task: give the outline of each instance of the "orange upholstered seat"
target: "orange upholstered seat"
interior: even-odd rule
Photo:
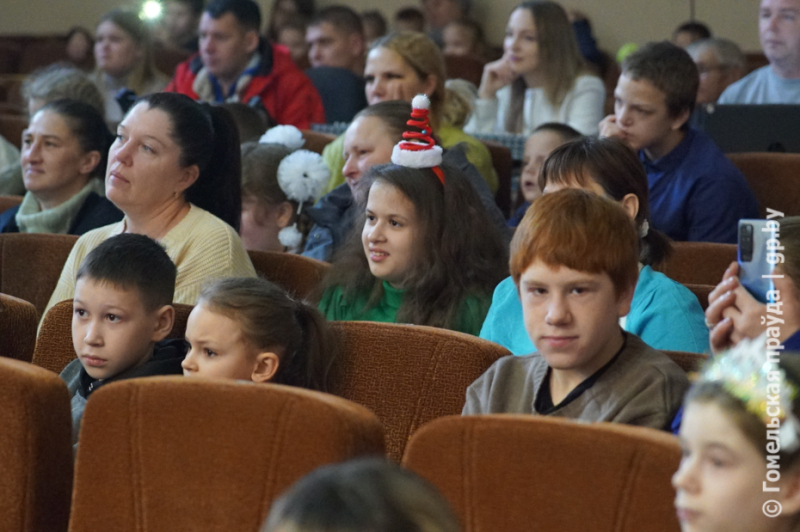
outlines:
[[[38,314],[32,304],[20,299],[0,293],[0,356],[30,362],[33,354],[36,338],[36,330],[38,322]]]
[[[402,464],[433,483],[449,501],[461,519],[465,532],[488,531],[518,532],[541,531],[576,532],[679,532],[679,525],[673,508],[674,492],[669,481],[680,461],[681,452],[676,437],[656,430],[615,424],[584,424],[542,416],[497,415],[489,416],[448,417],[431,422],[411,437]]]
[[[289,253],[254,251],[247,251],[257,273],[262,277],[280,286],[286,290],[293,296],[298,298],[312,300],[319,297],[318,288],[322,279],[329,268],[330,264],[296,254]]]
[[[73,235],[9,233],[0,235],[0,292],[26,300],[33,304],[40,316],[43,312],[55,288],[67,258],[78,237]]]
[[[464,405],[467,387],[486,371],[495,360],[510,353],[503,347],[470,335],[429,327],[369,322],[333,322],[330,326],[332,343],[337,350],[337,365],[333,390],[335,394],[363,405],[374,411],[385,425],[387,454],[399,462],[411,434],[424,423],[441,416],[460,414]]]
[[[59,373],[76,357],[71,336],[72,313],[73,303],[71,299],[57,303],[49,310],[42,322],[32,360],[35,365],[54,372]],[[175,318],[173,327],[167,338],[183,338],[185,334],[186,323],[193,306],[181,304],[172,304],[175,308]]]
[[[729,244],[698,242],[674,242],[674,251],[662,271],[667,276],[680,283],[687,285],[708,285],[715,286],[720,282],[725,271],[730,263],[737,260],[737,245]]]
[[[800,215],[800,154],[778,153],[732,153],[726,155],[744,175],[750,187],[753,191],[759,203],[761,216],[767,217],[767,207],[781,212],[786,216]]]
[[[0,427],[0,530],[20,532],[66,532],[70,508],[73,464],[72,454],[70,400],[66,385],[55,375],[25,362],[0,357]]]
[[[124,380],[99,389],[87,402],[78,444],[70,532],[112,530],[116,532],[198,530],[207,532],[256,531],[264,520],[274,499],[301,477],[320,466],[363,455],[383,452],[383,435],[379,420],[365,408],[334,396],[285,386],[171,377]]]

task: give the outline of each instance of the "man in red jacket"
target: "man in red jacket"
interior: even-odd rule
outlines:
[[[253,0],[212,0],[205,9],[201,19],[199,31],[199,53],[177,66],[175,75],[166,90],[185,94],[200,101],[217,102],[239,102],[251,104],[258,99],[271,117],[279,124],[289,124],[305,130],[313,123],[325,123],[325,115],[320,97],[312,83],[293,63],[287,50],[259,38],[261,19],[260,9]]]

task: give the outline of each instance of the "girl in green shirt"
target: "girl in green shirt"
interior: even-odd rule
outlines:
[[[446,328],[477,335],[489,306],[493,289],[507,272],[506,250],[501,236],[490,220],[476,193],[464,175],[457,169],[441,166],[442,179],[430,168],[411,168],[394,164],[374,166],[364,177],[370,185],[366,197],[366,207],[341,253],[335,258],[327,279],[319,309],[331,320],[358,320],[408,323]]]

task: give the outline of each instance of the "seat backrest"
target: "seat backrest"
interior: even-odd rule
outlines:
[[[410,435],[424,423],[441,416],[460,414],[464,406],[467,388],[499,358],[511,354],[501,346],[470,335],[432,327],[368,322],[332,322],[330,326],[332,343],[336,352],[336,365],[333,382],[333,393],[363,405],[375,412],[385,426],[387,455],[399,462]]]
[[[720,282],[725,271],[731,263],[737,260],[737,246],[733,244],[710,243],[704,242],[675,242],[673,245],[674,251],[662,271],[665,275],[678,282],[685,285],[702,284],[715,286]]]
[[[0,136],[4,137],[8,141],[19,149],[21,146],[21,142],[22,132],[27,128],[29,121],[27,116],[25,116],[13,113],[0,114]]]
[[[55,288],[67,258],[78,237],[73,235],[14,233],[0,234],[0,292],[8,294],[31,302],[41,316]]]
[[[9,195],[11,196],[0,196],[0,213],[17,206],[22,202],[23,196]]]
[[[498,177],[498,188],[495,197],[495,202],[506,217],[509,217],[511,213],[512,201],[511,195],[513,158],[509,148],[501,144],[490,141],[483,141],[490,153],[492,159],[492,163]]]
[[[681,451],[676,438],[660,431],[609,423],[581,424],[572,421],[541,416],[495,415],[442,418],[428,424],[411,437],[402,464],[433,483],[449,501],[462,522],[464,532],[491,530],[510,532],[524,531],[595,532],[676,532],[680,530],[673,506],[674,492],[670,480],[680,461]]]
[[[330,395],[286,386],[170,377],[123,380],[99,389],[87,402],[79,439],[70,532],[113,530],[117,532],[195,530],[209,531],[259,531],[273,500],[300,478],[320,466],[364,455],[383,453],[383,437],[380,422],[366,408]]]
[[[800,154],[784,153],[731,153],[726,155],[744,175],[759,203],[761,217],[767,217],[767,208],[782,212],[784,216],[800,215]]]
[[[303,148],[304,149],[317,153],[322,154],[324,148],[330,143],[334,141],[336,137],[332,135],[313,131],[314,130],[302,130],[302,134],[305,141]]]
[[[447,79],[463,79],[472,83],[476,86],[480,86],[481,79],[483,74],[484,64],[479,60],[475,58],[467,56],[444,55],[444,59]]]
[[[317,290],[330,264],[300,255],[289,253],[254,251],[247,251],[257,273],[262,277],[284,288],[294,297],[311,300],[319,295]]]
[[[72,341],[71,330],[73,303],[71,299],[57,303],[49,310],[42,321],[32,359],[33,364],[40,367],[60,374],[63,370],[76,356]],[[173,327],[167,338],[183,338],[185,334],[186,323],[193,306],[182,304],[172,304],[175,308],[175,318]]]
[[[678,351],[661,350],[687,373],[696,372],[701,370],[706,361],[709,359],[709,355],[706,354]]]
[[[42,531],[65,532],[69,518],[73,468],[70,399],[66,386],[60,378],[31,364],[0,357],[0,428],[0,531],[34,532]]]
[[[708,297],[711,292],[715,287],[715,285],[697,284],[688,283],[684,285],[690,290],[697,298],[704,312],[708,306]]]
[[[38,320],[38,314],[32,304],[18,298],[0,293],[0,357],[7,357],[27,362],[31,361],[34,350]]]

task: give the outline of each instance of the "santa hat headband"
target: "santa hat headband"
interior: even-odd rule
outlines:
[[[429,111],[430,101],[426,95],[422,94],[413,97],[411,119],[407,120],[407,125],[420,129],[420,132],[412,131],[403,132],[403,140],[394,146],[391,160],[395,164],[412,168],[430,168],[437,176],[443,185],[445,181],[443,172],[440,166],[442,162],[442,148],[436,145],[432,137],[432,130],[429,120]]]

